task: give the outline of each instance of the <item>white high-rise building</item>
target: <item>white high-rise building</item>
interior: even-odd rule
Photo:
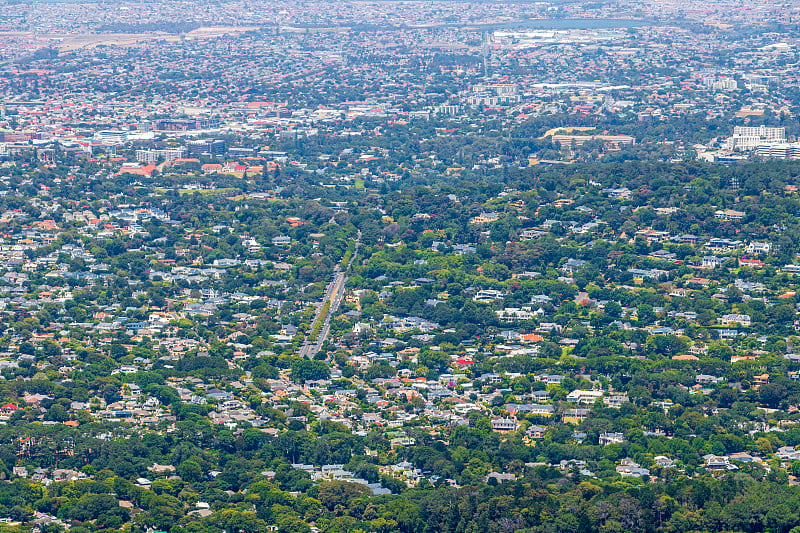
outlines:
[[[128,136],[128,132],[119,130],[103,130],[95,133],[94,138],[106,144],[122,144],[127,140]]]
[[[776,144],[768,144],[760,146],[756,149],[756,153],[761,156],[766,157],[782,159],[800,159],[800,143],[780,143]]]
[[[149,163],[153,163],[160,160],[167,161],[172,161],[184,157],[185,152],[185,148],[170,148],[166,149],[136,150],[136,157],[137,161]]]
[[[736,80],[732,78],[722,78],[715,81],[712,86],[712,89],[716,90],[731,91],[738,89],[738,84]]]
[[[757,127],[750,127],[738,126],[734,127],[733,136],[728,139],[726,143],[728,149],[736,151],[751,151],[761,146],[786,143],[786,131],[784,127],[767,127],[762,125]]]

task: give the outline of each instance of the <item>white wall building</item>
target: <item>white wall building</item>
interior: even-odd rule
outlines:
[[[785,128],[781,127],[767,127],[762,125],[757,127],[736,126],[732,136],[726,140],[726,148],[735,151],[750,151],[762,146],[783,144],[787,141]]]

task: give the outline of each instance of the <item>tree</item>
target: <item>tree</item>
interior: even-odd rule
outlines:
[[[319,486],[317,498],[328,510],[333,511],[339,506],[346,509],[355,498],[362,497],[370,495],[370,489],[364,485],[361,484],[337,480],[323,483]]]
[[[45,416],[46,419],[51,421],[62,422],[69,420],[70,416],[64,406],[58,403],[54,403],[48,410]]]
[[[330,369],[325,361],[310,360],[300,357],[295,357],[292,361],[292,377],[301,383],[311,380],[324,379],[328,379],[331,374]]]
[[[446,372],[449,368],[452,359],[446,354],[440,351],[424,350],[426,351],[420,352],[418,359],[420,364],[439,373]]]
[[[202,481],[203,477],[204,477],[203,470],[196,460],[190,459],[181,463],[177,468],[178,475],[180,475],[183,480],[189,482],[193,482]]]
[[[605,314],[613,318],[619,318],[621,314],[622,310],[622,306],[618,303],[613,301],[610,301],[605,304],[604,309]]]
[[[276,524],[280,533],[309,533],[311,530],[308,524],[296,516],[287,514],[278,517]]]
[[[212,514],[207,518],[208,523],[216,527],[230,532],[247,533],[256,533],[265,531],[267,524],[264,520],[259,519],[253,511],[241,511],[233,509],[223,509]]]

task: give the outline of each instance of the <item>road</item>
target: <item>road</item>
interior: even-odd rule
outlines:
[[[316,342],[312,342],[307,338],[301,346],[299,350],[299,356],[302,357],[312,358],[319,351],[326,340],[330,331],[330,324],[331,318],[338,308],[344,296],[347,274],[357,254],[360,243],[361,233],[359,230],[354,250],[349,262],[343,271],[338,265],[334,270],[334,275],[332,281],[328,284],[323,298],[318,307],[312,322],[312,326],[317,323],[324,308],[326,302],[330,301],[329,309],[318,335]]]

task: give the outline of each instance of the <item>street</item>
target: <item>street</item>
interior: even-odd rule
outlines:
[[[317,311],[312,322],[312,326],[317,323],[325,307],[325,302],[331,302],[318,335],[316,342],[306,339],[299,349],[299,356],[312,358],[321,348],[328,336],[330,329],[330,324],[331,318],[337,310],[344,295],[344,291],[347,279],[346,273],[350,268],[357,254],[360,243],[361,232],[359,231],[354,250],[350,260],[342,272],[338,265],[335,269],[332,282],[328,284],[323,299],[318,307]]]

